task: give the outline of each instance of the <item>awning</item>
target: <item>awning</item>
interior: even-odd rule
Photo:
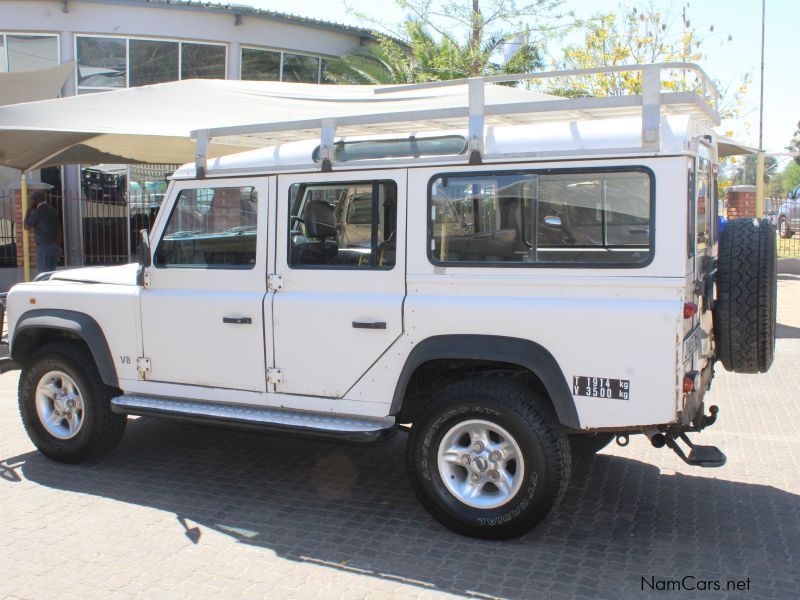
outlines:
[[[747,145],[727,137],[718,136],[717,140],[718,144],[718,154],[719,158],[751,154],[758,154],[762,151],[758,149]]]
[[[61,64],[50,68],[27,71],[0,73],[0,106],[53,99],[58,97],[63,86],[75,67],[75,61]]]
[[[464,108],[468,106],[467,85],[461,85],[437,89],[395,91],[375,95],[373,86],[349,86],[225,80],[188,80],[45,101],[0,107],[0,164],[23,170],[63,164],[96,164],[101,162],[181,164],[194,161],[196,147],[189,133],[194,130],[262,123],[294,121],[429,109]],[[486,88],[485,105],[546,100],[554,97],[505,86],[491,85]],[[208,156],[213,157],[247,150],[238,140],[210,141]]]

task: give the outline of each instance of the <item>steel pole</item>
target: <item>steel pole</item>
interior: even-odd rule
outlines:
[[[26,283],[31,280],[30,247],[29,233],[27,229],[24,225],[24,221],[27,214],[28,204],[28,184],[26,175],[24,172],[21,177],[20,188],[21,203],[22,225],[23,262],[23,279]]]

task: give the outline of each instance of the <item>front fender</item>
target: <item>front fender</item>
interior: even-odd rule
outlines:
[[[93,357],[102,381],[109,386],[118,387],[118,378],[109,346],[100,325],[90,316],[76,311],[57,309],[34,309],[23,313],[18,320],[11,338],[10,358],[19,365],[35,349],[38,338],[37,332],[45,330],[68,332],[77,336],[86,343]]]

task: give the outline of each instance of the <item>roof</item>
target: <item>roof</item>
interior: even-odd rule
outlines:
[[[103,4],[144,5],[156,6],[164,8],[227,14],[233,16],[252,17],[282,22],[290,24],[300,25],[373,39],[379,35],[374,30],[284,13],[236,4],[183,0],[79,0],[85,2],[91,2]]]

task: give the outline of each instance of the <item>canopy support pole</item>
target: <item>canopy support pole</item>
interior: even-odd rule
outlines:
[[[756,197],[755,216],[758,220],[764,217],[765,179],[765,154],[762,149],[757,156],[756,190]]]
[[[26,173],[21,174],[20,187],[22,226],[23,263],[23,280],[27,282],[31,281],[30,248],[29,230],[24,226],[24,222],[27,215],[28,207],[28,185]]]

